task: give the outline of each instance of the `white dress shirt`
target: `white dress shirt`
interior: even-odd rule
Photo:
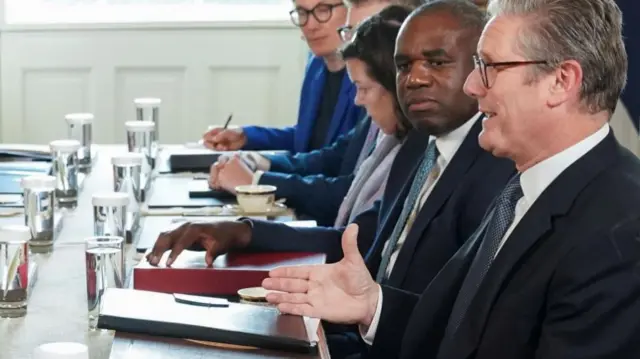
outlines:
[[[608,135],[610,128],[607,123],[597,131],[588,137],[568,148],[544,160],[523,172],[520,177],[523,196],[516,204],[514,220],[505,233],[498,250],[496,256],[514,229],[529,209],[537,199],[552,182],[564,171],[572,164],[582,157],[597,145]],[[366,343],[371,345],[373,342],[381,314],[383,299],[382,291],[380,288],[377,307],[371,324],[363,338]]]
[[[386,269],[386,277],[388,278],[400,252],[400,250],[418,214],[447,166],[451,161],[473,125],[480,117],[482,114],[478,113],[465,123],[453,131],[443,136],[436,138],[430,135],[429,142],[434,141],[438,152],[438,156],[435,164],[421,189],[418,199],[415,203],[390,258],[389,263]],[[382,251],[384,252],[389,243],[387,240]]]
[[[389,263],[386,269],[386,277],[389,277],[394,266],[403,244],[410,230],[415,219],[441,176],[466,137],[469,131],[482,115],[482,113],[478,113],[461,126],[445,135],[438,138],[431,136],[428,141],[435,141],[436,148],[438,149],[438,155],[435,166],[434,166],[422,187],[418,199],[414,205],[396,245],[389,260]],[[375,326],[372,324],[363,338],[369,345],[373,340],[377,326],[377,321]],[[379,319],[381,304],[376,312]],[[384,246],[383,253],[390,242],[387,241]],[[381,302],[381,298],[379,298],[379,303]]]

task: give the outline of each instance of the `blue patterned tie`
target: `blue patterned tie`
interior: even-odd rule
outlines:
[[[515,209],[517,202],[523,195],[522,189],[520,183],[520,174],[518,174],[508,183],[503,191],[496,200],[492,216],[487,219],[488,221],[482,241],[459,292],[451,313],[445,335],[445,339],[450,339],[457,329],[464,318],[467,310],[478,289],[495,258],[503,238],[506,232],[513,222],[515,214]]]
[[[376,280],[380,284],[385,276],[386,270],[392,254],[405,227],[407,220],[415,205],[419,197],[422,188],[436,162],[438,155],[437,148],[435,144],[435,140],[431,140],[427,147],[425,154],[414,178],[409,192],[407,196],[401,213],[382,255],[381,262],[377,273]]]

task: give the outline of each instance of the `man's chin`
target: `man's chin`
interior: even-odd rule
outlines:
[[[493,156],[501,158],[505,158],[509,157],[509,152],[505,151],[503,146],[498,145],[489,139],[487,139],[481,134],[479,138],[479,146],[484,150],[492,154]]]
[[[437,137],[444,135],[458,128],[462,124],[452,123],[446,119],[436,118],[428,118],[430,119],[410,120],[410,121],[414,127],[419,131],[426,134]]]

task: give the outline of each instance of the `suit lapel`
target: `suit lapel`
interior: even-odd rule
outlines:
[[[393,198],[391,198],[392,204],[388,207],[389,209],[380,221],[383,225],[377,235],[389,237],[401,212],[419,165],[421,161],[430,137],[416,131],[408,138],[404,149],[396,155],[395,164],[391,170],[390,176],[399,177],[404,178],[402,186]],[[407,157],[414,160],[407,161]]]
[[[465,174],[471,167],[477,157],[482,151],[478,143],[478,136],[481,129],[482,119],[480,118],[475,123],[469,131],[463,142],[451,161],[447,166],[423,206],[420,210],[406,238],[399,255],[396,261],[389,280],[389,285],[395,286],[399,286],[404,279],[417,245],[422,238],[422,234],[460,183]]]
[[[309,73],[310,77],[307,83],[309,87],[309,91],[304,94],[306,94],[305,98],[301,100],[300,108],[301,110],[299,119],[297,123],[297,127],[296,131],[300,131],[300,135],[296,136],[296,140],[303,140],[300,144],[303,149],[299,152],[303,152],[308,149],[311,133],[313,129],[320,104],[323,90],[326,80],[327,70],[325,65],[321,64],[317,70],[313,73]],[[311,61],[324,61],[322,60],[315,59]]]
[[[417,131],[411,131],[408,137],[396,157],[390,171],[390,177],[387,182],[386,192],[383,201],[390,201],[390,204],[383,203],[383,209],[382,216],[379,220],[379,229],[377,232],[375,242],[367,256],[367,261],[375,272],[380,262],[380,258],[384,244],[392,232],[404,205],[405,200],[418,167],[429,140],[429,136]],[[400,178],[397,182],[401,184],[395,194],[391,191],[395,189],[388,184],[396,182],[396,178]]]
[[[475,297],[468,308],[468,313],[474,314],[466,316],[455,335],[454,341],[456,345],[452,359],[468,358],[476,349],[492,307],[500,293],[506,285],[509,276],[518,263],[526,260],[527,254],[540,239],[544,237],[552,228],[553,218],[565,215],[570,209],[573,203],[583,189],[600,173],[613,164],[620,155],[620,149],[611,131],[604,140],[581,158],[570,166],[556,178],[534,203],[512,232],[491,266]]]

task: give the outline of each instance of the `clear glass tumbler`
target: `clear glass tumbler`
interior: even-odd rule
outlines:
[[[115,236],[96,236],[87,238],[85,242],[86,278],[86,283],[88,306],[88,312],[89,328],[94,331],[97,327],[99,315],[102,304],[102,297],[107,288],[123,288],[125,279],[124,246],[124,238]]]

